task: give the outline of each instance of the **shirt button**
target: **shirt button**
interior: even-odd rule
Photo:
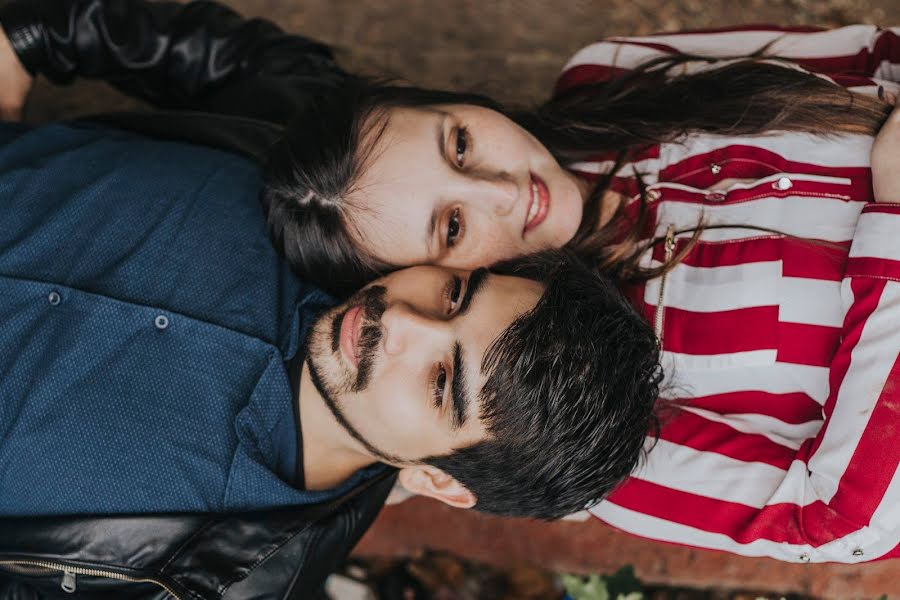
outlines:
[[[720,173],[722,169],[721,165],[717,164],[713,164],[710,166],[711,172],[715,175],[716,175]]]
[[[661,192],[657,190],[653,189],[654,190],[648,190],[646,195],[648,200],[652,202],[658,201],[661,196]]]
[[[165,315],[160,315],[155,318],[154,323],[157,329],[161,330],[165,330],[169,325],[169,320]]]
[[[55,291],[51,291],[48,296],[48,303],[52,306],[58,306],[61,302],[61,298],[60,294]]]
[[[811,560],[808,554],[804,553],[799,556],[799,560],[802,562],[807,563]]]
[[[787,190],[793,187],[793,183],[790,178],[786,177],[781,177],[773,184],[773,188],[783,191]]]
[[[725,193],[719,192],[711,192],[706,194],[705,198],[709,201],[714,202],[719,202],[723,201],[726,197]]]
[[[857,548],[852,551],[852,555],[855,557],[859,557],[864,555],[864,551],[860,548]]]

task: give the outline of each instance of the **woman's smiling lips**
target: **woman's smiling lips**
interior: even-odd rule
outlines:
[[[340,329],[340,344],[341,350],[346,360],[351,363],[354,367],[358,367],[358,347],[360,335],[360,328],[362,324],[362,319],[363,305],[357,305],[347,310],[344,314]]]
[[[531,192],[531,200],[526,217],[526,223],[523,231],[523,235],[538,226],[546,217],[549,209],[550,196],[549,191],[545,183],[536,174],[531,174],[530,190]]]

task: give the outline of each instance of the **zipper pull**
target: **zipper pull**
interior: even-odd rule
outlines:
[[[664,247],[665,251],[665,260],[666,262],[670,261],[673,254],[676,246],[675,233],[675,224],[670,224],[667,228]]]
[[[70,594],[76,592],[76,575],[73,571],[63,571],[63,576],[61,586],[64,591]]]

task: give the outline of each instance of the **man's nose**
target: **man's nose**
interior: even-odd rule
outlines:
[[[401,302],[397,302],[388,307],[382,316],[382,323],[384,334],[384,352],[389,355],[397,355],[432,343],[440,340],[447,335],[448,325],[445,321],[420,312],[408,304]]]

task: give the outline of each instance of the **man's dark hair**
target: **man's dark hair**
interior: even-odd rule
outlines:
[[[568,252],[554,251],[507,261],[492,268],[494,273],[528,278],[546,284],[546,291],[533,309],[520,316],[496,339],[486,353],[480,368],[489,376],[480,393],[480,416],[488,429],[489,439],[445,456],[427,458],[423,461],[447,472],[477,495],[476,510],[501,515],[553,519],[579,511],[603,498],[639,465],[647,435],[658,426],[654,411],[662,378],[658,342],[651,327],[631,306],[611,279],[599,275]]]

